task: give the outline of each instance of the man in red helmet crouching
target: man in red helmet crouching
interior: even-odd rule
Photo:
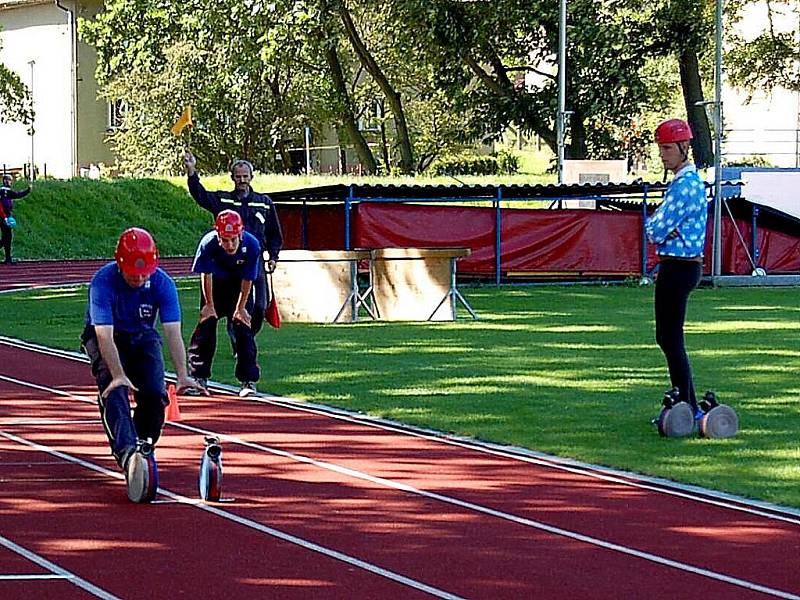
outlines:
[[[91,368],[99,390],[98,400],[103,424],[114,456],[126,476],[129,498],[135,502],[149,502],[154,496],[158,485],[153,449],[161,434],[165,418],[165,408],[169,402],[166,389],[161,337],[155,327],[156,316],[160,318],[169,351],[177,376],[177,388],[181,392],[196,385],[187,375],[186,352],[181,333],[181,316],[176,285],[172,278],[159,268],[159,254],[154,239],[146,230],[134,227],[123,232],[118,241],[114,260],[98,270],[91,280],[85,326],[81,337],[82,347],[91,360]],[[132,416],[129,400],[129,390],[133,392],[136,403]]]
[[[189,348],[189,363],[192,374],[204,389],[211,374],[211,368],[217,344],[217,322],[225,317],[232,326],[233,342],[236,349],[235,377],[240,381],[239,395],[243,397],[255,393],[260,374],[257,358],[257,350],[252,323],[254,304],[253,283],[259,272],[261,249],[258,239],[245,230],[241,216],[233,210],[223,210],[215,217],[215,227],[200,240],[191,271],[201,274],[200,315],[199,322],[192,335]]]

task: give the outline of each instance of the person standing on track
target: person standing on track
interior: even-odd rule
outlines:
[[[231,178],[234,183],[234,191],[225,191],[209,192],[202,185],[196,170],[196,158],[188,149],[183,157],[188,177],[188,189],[198,205],[211,212],[215,217],[222,211],[228,209],[233,210],[241,216],[246,231],[255,237],[259,242],[266,258],[266,271],[270,273],[274,271],[283,243],[282,232],[273,201],[267,195],[256,193],[251,187],[253,172],[253,165],[245,160],[235,160],[231,168]],[[255,300],[252,315],[252,329],[255,335],[261,330],[269,297],[267,287],[264,261],[259,259],[258,272],[253,284],[255,291]]]
[[[29,194],[31,190],[30,185],[27,189],[20,191],[16,191],[12,190],[12,177],[8,174],[4,174],[2,180],[2,187],[0,187],[0,238],[5,254],[4,264],[13,264],[12,252],[13,230],[16,226],[16,221],[12,215],[13,201],[22,198]]]
[[[167,344],[177,376],[178,393],[197,386],[187,375],[186,353],[181,331],[181,316],[176,285],[172,278],[159,267],[159,254],[154,240],[147,230],[133,227],[123,232],[118,241],[114,261],[100,268],[91,279],[85,325],[81,338],[82,347],[91,360],[91,369],[98,385],[100,414],[115,459],[128,477],[127,464],[143,439],[153,445],[158,441],[165,421],[165,408],[169,402],[166,389],[161,337],[155,328],[156,316],[160,317]],[[133,390],[136,405],[132,417],[128,391]]]
[[[672,386],[678,389],[679,399],[692,407],[696,419],[699,412],[690,364],[684,342],[684,326],[689,296],[701,281],[708,209],[705,187],[695,167],[688,158],[690,142],[693,136],[689,124],[679,118],[663,121],[656,129],[655,138],[664,168],[676,174],[665,193],[663,201],[654,214],[646,220],[646,231],[649,241],[656,245],[659,262],[659,269],[655,285],[655,308],[656,340],[665,356]]]
[[[215,217],[215,229],[207,233],[199,243],[191,271],[201,274],[200,319],[192,335],[189,348],[189,362],[192,374],[204,389],[207,384],[217,344],[217,322],[225,316],[229,329],[233,334],[236,356],[235,376],[240,382],[239,396],[243,397],[256,392],[256,383],[260,377],[252,315],[254,301],[251,294],[253,282],[257,279],[261,254],[261,248],[257,238],[246,231],[240,215],[232,210],[224,210]]]

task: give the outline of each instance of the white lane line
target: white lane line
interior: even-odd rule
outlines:
[[[204,435],[213,435],[232,443],[279,456],[389,488],[420,496],[536,529],[592,545],[706,577],[744,588],[772,595],[777,597],[800,600],[800,596],[727,575],[632,548],[544,523],[448,496],[416,488],[412,486],[345,467],[249,441],[239,437],[192,426],[182,422],[169,422],[174,427]],[[62,393],[79,401],[95,403],[91,399],[63,392]],[[177,499],[184,497],[165,492],[167,496]],[[8,437],[14,435],[0,430],[0,434]],[[186,499],[194,505],[197,501]],[[117,478],[122,478],[122,474],[115,474]],[[53,450],[56,456],[61,454],[57,451]],[[74,461],[83,464],[79,458]],[[9,379],[1,375],[0,379]]]
[[[158,492],[176,502],[188,505],[287,542],[318,553],[415,589],[446,600],[466,600],[461,597],[442,590],[360,559],[315,543],[210,505],[202,503],[200,500],[192,499],[159,487]],[[17,443],[68,461],[99,473],[118,479],[124,479],[122,474],[106,468],[10,433],[0,430],[0,436]]]
[[[592,545],[706,577],[748,589],[784,598],[800,600],[800,596],[706,569],[621,545],[601,539],[551,525],[449,496],[421,489],[385,478],[373,476],[363,472],[252,442],[234,436],[211,431],[181,423],[172,423],[174,426],[205,435],[216,435],[221,439],[254,449],[263,451],[296,461],[382,486],[416,495],[501,519]]]
[[[349,422],[364,426],[398,433],[456,447],[588,477],[637,489],[641,489],[783,522],[800,525],[800,510],[695,486],[575,461],[522,448],[509,447],[445,434],[408,425],[397,424],[385,419],[355,414],[344,410],[269,394],[252,395],[245,399],[237,398],[234,387],[221,384],[211,384],[208,389],[234,393],[234,400],[253,401]],[[88,364],[88,358],[80,353],[52,348],[0,335],[0,344]],[[57,394],[70,395],[53,389]],[[0,375],[0,379],[13,380]]]
[[[794,517],[795,511],[781,507],[764,506],[765,510],[753,506],[760,506],[747,500],[710,491],[701,490],[707,497],[692,494],[688,486],[672,485],[677,490],[622,478],[628,475],[623,473],[619,476],[602,473],[597,470],[588,472],[583,469],[595,467],[578,464],[572,465],[555,462],[551,460],[515,454],[482,446],[475,446],[473,442],[450,438],[444,438],[438,435],[407,430],[403,427],[390,425],[333,413],[320,409],[295,406],[294,401],[279,401],[251,396],[245,401],[252,401],[274,405],[376,428],[470,450],[580,475],[616,484],[681,498],[687,500],[800,526],[800,511]],[[0,375],[1,380],[94,404],[95,399],[6,376]],[[632,479],[643,479],[631,474]],[[174,421],[168,425],[179,426]],[[774,509],[781,512],[768,512]]]
[[[0,419],[0,427],[29,426],[69,425],[90,424],[98,423],[100,421],[99,417],[95,419],[14,419],[8,420]]]
[[[99,598],[106,600],[121,600],[116,596],[98,587],[82,578],[35,553],[15,543],[4,536],[0,535],[0,545],[22,556],[32,562],[51,572],[54,575],[49,578],[61,578]]]
[[[68,577],[63,575],[55,574],[10,574],[6,575],[0,575],[0,580],[8,581],[27,580],[58,580],[56,579],[64,580],[71,579]]]

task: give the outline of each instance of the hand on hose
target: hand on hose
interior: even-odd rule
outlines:
[[[205,396],[211,395],[205,387],[201,385],[193,378],[186,376],[188,377],[178,377],[176,381],[176,394],[183,395],[188,390],[194,390]]]

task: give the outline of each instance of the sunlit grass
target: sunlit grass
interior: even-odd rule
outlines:
[[[662,354],[655,344],[651,287],[594,287],[461,288],[481,319],[473,322],[464,312],[456,323],[394,323],[362,321],[356,324],[326,325],[285,323],[280,330],[266,329],[259,335],[263,390],[494,442],[505,443],[800,507],[800,295],[796,289],[703,288],[692,294],[686,337],[698,390],[715,389],[721,400],[734,406],[740,415],[740,434],[730,440],[660,439],[649,421],[657,413],[668,379]],[[0,333],[75,351],[85,312],[86,288],[60,289],[0,295]],[[187,338],[196,320],[197,283],[192,279],[178,282],[185,315],[184,334]],[[213,378],[233,384],[233,361],[225,345],[220,343]]]

